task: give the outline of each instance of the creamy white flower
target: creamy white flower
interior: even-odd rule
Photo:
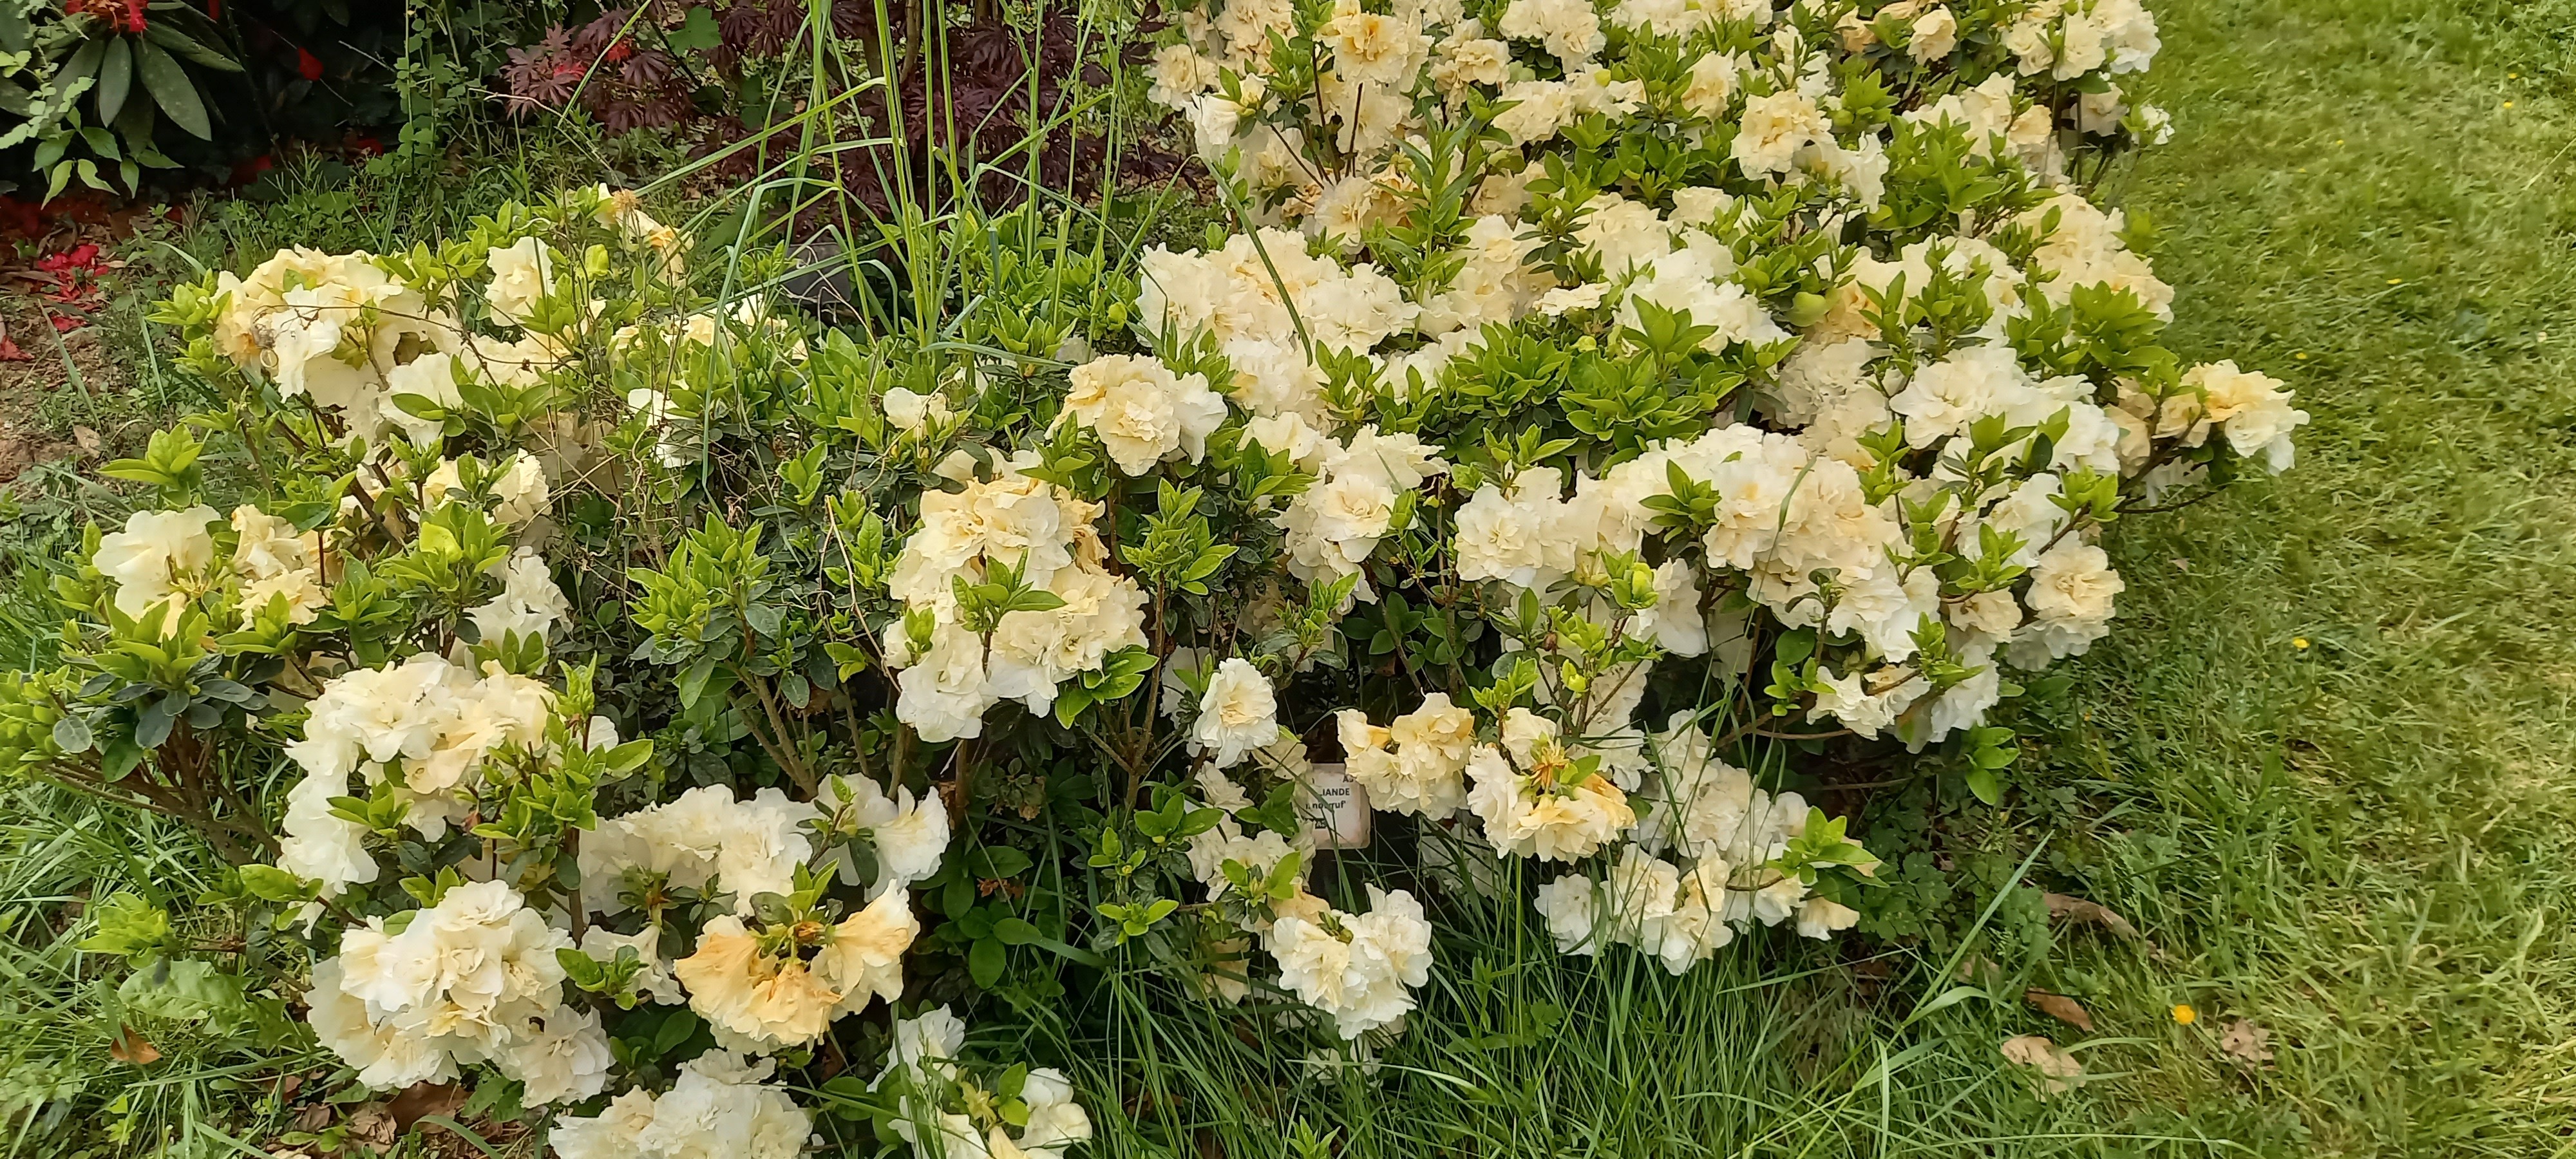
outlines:
[[[1095,431],[1122,472],[1131,476],[1149,473],[1163,458],[1180,455],[1194,462],[1204,455],[1204,438],[1225,420],[1225,405],[1201,375],[1177,376],[1158,359],[1110,354],[1073,369],[1063,413]]]
[[[520,526],[549,510],[549,485],[541,464],[534,456],[521,450],[506,462],[491,484],[495,496],[494,519],[504,525]]]
[[[931,423],[945,423],[953,414],[944,396],[938,393],[920,394],[899,385],[888,389],[881,398],[881,405],[889,423],[899,431],[918,432]]]
[[[983,713],[1000,701],[986,679],[984,640],[961,625],[947,624],[935,630],[930,650],[911,660],[898,677],[897,717],[930,742],[980,736]]]
[[[1694,61],[1689,73],[1688,82],[1680,95],[1681,106],[1694,114],[1713,120],[1722,119],[1730,108],[1744,64],[1740,55],[1709,52]]]
[[[1833,932],[1850,928],[1857,924],[1859,916],[1857,911],[1826,898],[1820,896],[1807,898],[1796,912],[1796,927],[1800,935],[1815,939],[1829,938]]]
[[[380,868],[362,842],[368,831],[365,825],[334,815],[331,798],[350,795],[347,773],[337,775],[309,774],[289,789],[276,867],[320,884],[320,897],[337,897],[349,885],[375,882]]]
[[[1591,855],[1636,821],[1622,791],[1604,775],[1583,772],[1557,738],[1553,724],[1517,707],[1504,723],[1505,747],[1479,746],[1469,756],[1465,770],[1470,781],[1467,804],[1481,822],[1486,840],[1502,853],[1571,862]]]
[[[267,612],[281,596],[285,601],[288,624],[310,624],[329,600],[320,575],[320,535],[297,533],[290,522],[266,514],[251,504],[235,508],[230,520],[237,536],[231,571],[240,580],[239,607],[248,616]]]
[[[503,581],[503,589],[491,600],[468,611],[481,641],[498,643],[513,631],[523,636],[541,638],[570,619],[570,602],[555,583],[544,559],[531,548],[520,547],[495,568]]]
[[[1789,172],[1799,149],[1817,141],[1831,141],[1830,127],[1814,101],[1800,90],[1790,89],[1749,98],[1730,153],[1747,177],[1756,178]]]
[[[1439,819],[1455,812],[1467,801],[1464,775],[1476,727],[1471,713],[1453,703],[1446,692],[1431,692],[1417,709],[1397,718],[1389,729],[1372,727],[1357,710],[1345,709],[1338,714],[1347,775],[1367,793],[1372,808]]]
[[[1538,41],[1571,71],[1600,51],[1606,41],[1592,5],[1584,0],[1511,0],[1498,21],[1498,30],[1509,39]]]
[[[691,789],[673,801],[602,821],[581,844],[579,856],[584,902],[595,911],[614,915],[626,908],[617,896],[629,870],[665,877],[672,886],[703,890],[712,879],[735,898],[735,912],[748,916],[756,893],[792,893],[794,869],[812,856],[813,845],[804,823],[823,815],[814,804],[792,801],[776,788],[766,788],[739,802],[728,787],[710,785]]]
[[[530,1107],[586,1099],[603,1091],[614,1059],[596,1014],[559,1004],[550,1011],[525,1020],[526,1026],[494,1060],[505,1075],[523,1082],[522,1101]]]
[[[811,1129],[810,1115],[798,1108],[784,1087],[766,1083],[775,1065],[766,1059],[751,1065],[731,1053],[715,1050],[682,1064],[678,1081],[670,1091],[658,1097],[639,1089],[622,1093],[595,1117],[558,1116],[546,1141],[562,1159],[791,1159],[806,1149]]]
[[[2027,598],[2033,613],[2043,619],[2066,620],[2096,620],[2108,618],[2112,612],[2112,600],[2125,586],[2109,567],[2107,556],[2099,547],[2070,539],[2042,554],[2032,568],[2032,584]]]
[[[455,1057],[425,1037],[403,1033],[388,1020],[377,1021],[366,1002],[348,993],[341,958],[335,956],[315,963],[311,975],[312,986],[306,995],[307,1019],[321,1045],[350,1066],[358,1069],[357,1081],[371,1089],[401,1089],[418,1083],[454,1080],[459,1073]]]
[[[1202,56],[1188,43],[1176,43],[1163,47],[1155,52],[1148,70],[1150,85],[1147,96],[1152,102],[1177,110],[1187,108],[1193,98],[1218,84],[1222,67],[1217,62]]]
[[[121,613],[138,618],[171,597],[190,595],[189,583],[203,575],[213,563],[214,543],[206,526],[219,518],[212,508],[200,505],[179,511],[139,511],[129,516],[122,530],[103,536],[90,563],[116,584],[114,604]]]
[[[1410,87],[1431,49],[1431,39],[1413,22],[1398,16],[1366,12],[1356,0],[1336,0],[1329,19],[1314,32],[1315,43],[1330,52],[1332,71],[1349,84],[1404,90]]]
[[[1246,659],[1231,656],[1217,665],[1200,700],[1198,714],[1190,735],[1194,747],[1207,753],[1216,768],[1230,767],[1252,752],[1273,743],[1278,733],[1277,706],[1271,683]]]
[[[1338,1032],[1345,1040],[1399,1022],[1415,1003],[1411,990],[1427,983],[1431,961],[1431,929],[1418,902],[1407,891],[1386,892],[1371,884],[1369,914],[1346,914],[1326,910],[1314,920],[1294,915],[1283,916],[1271,927],[1265,943],[1281,967],[1280,985],[1311,1006],[1333,1017]]]
[[[539,301],[550,292],[554,276],[554,254],[542,239],[531,236],[521,238],[509,247],[491,249],[486,260],[492,276],[485,293],[486,303],[495,321],[503,325],[518,325],[526,319]]]
[[[2231,359],[2193,367],[2181,379],[2184,390],[2168,398],[2156,418],[2156,433],[2196,447],[2204,442],[2212,429],[2222,430],[2233,450],[2275,472],[2286,469],[2292,462],[2291,432],[2310,420],[2308,413],[2290,406],[2291,394],[2278,379],[2256,372],[2241,371]]]

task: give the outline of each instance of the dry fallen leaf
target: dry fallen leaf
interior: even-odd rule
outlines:
[[[2140,936],[2138,930],[2122,916],[2098,903],[2064,894],[2052,893],[2043,894],[2050,915],[2075,922],[2099,924],[2119,935],[2132,938]]]
[[[349,1137],[380,1150],[389,1149],[399,1134],[393,1117],[382,1103],[369,1102],[360,1106],[348,1114],[344,1120],[349,1130]]]
[[[2025,999],[2044,1013],[2060,1021],[2077,1027],[2089,1033],[2095,1030],[2090,1014],[2074,999],[2066,995],[2033,988],[2025,991]]]
[[[73,441],[84,455],[97,455],[103,446],[101,436],[93,428],[83,425],[77,425],[72,429]]]
[[[118,1035],[113,1039],[108,1052],[113,1061],[142,1067],[154,1062],[162,1057],[157,1048],[130,1027],[120,1026]]]
[[[386,1108],[392,1118],[397,1134],[406,1133],[421,1119],[428,1116],[451,1117],[462,1107],[467,1097],[465,1088],[457,1084],[436,1084],[424,1082],[416,1084],[400,1092],[387,1102]]]
[[[2231,1021],[2224,1029],[2220,1041],[2222,1051],[2250,1065],[2259,1066],[2273,1059],[2273,1051],[2268,1047],[2271,1031],[2242,1018]]]
[[[2083,1069],[2080,1062],[2046,1036],[2024,1035],[2006,1039],[2000,1045],[2001,1052],[2007,1061],[2031,1068],[2038,1072],[2041,1090],[2045,1094],[2058,1094],[2070,1089],[2074,1080],[2081,1077]]]

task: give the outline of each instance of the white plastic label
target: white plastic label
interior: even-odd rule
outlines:
[[[1299,813],[1308,826],[1316,849],[1353,849],[1366,847],[1370,840],[1370,809],[1365,790],[1348,777],[1342,764],[1317,764],[1306,779],[1299,797]]]

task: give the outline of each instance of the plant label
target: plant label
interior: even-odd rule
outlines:
[[[1365,790],[1348,777],[1342,764],[1317,764],[1301,786],[1298,811],[1308,826],[1316,849],[1351,849],[1367,847],[1370,840],[1370,809]]]

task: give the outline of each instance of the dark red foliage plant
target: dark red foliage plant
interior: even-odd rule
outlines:
[[[535,44],[509,50],[509,62],[501,69],[502,99],[508,112],[517,119],[579,106],[612,132],[677,126],[695,115],[693,95],[699,84],[684,62],[669,49],[650,5],[643,14],[627,8],[612,8],[572,32],[556,26]]]
[[[1153,24],[1131,22],[1114,34],[1064,8],[980,0],[952,6],[931,0],[730,0],[695,10],[663,0],[635,9],[617,7],[574,29],[555,28],[534,44],[511,50],[500,79],[505,105],[518,118],[578,107],[612,132],[696,123],[700,155],[715,173],[737,180],[791,176],[800,180],[797,234],[903,206],[942,206],[967,193],[993,209],[1019,203],[1039,190],[1089,198],[1106,182],[1160,178],[1174,171],[1178,158],[1149,146],[1126,143],[1113,161],[1108,139],[1111,64],[1142,61]]]

